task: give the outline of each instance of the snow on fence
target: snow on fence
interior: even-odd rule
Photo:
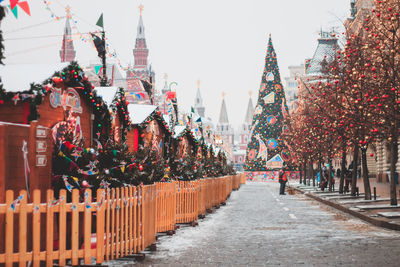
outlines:
[[[90,189],[85,190],[82,197],[77,189],[72,190],[72,194],[67,194],[67,190],[61,190],[57,200],[54,196],[53,190],[47,190],[46,201],[42,202],[40,190],[34,190],[28,202],[28,196],[25,190],[20,191],[17,197],[12,190],[6,191],[5,203],[0,205],[0,225],[5,231],[1,237],[0,264],[5,262],[5,266],[13,266],[16,262],[21,266],[26,266],[29,261],[34,266],[41,266],[44,262],[48,267],[56,263],[60,266],[65,266],[67,262],[72,265],[85,264],[101,263],[106,260],[114,259],[140,252],[155,242],[156,233],[174,230],[176,223],[188,223],[197,221],[198,216],[204,214],[206,210],[224,203],[232,190],[237,190],[246,179],[242,175],[205,179],[187,182],[156,183],[156,184],[136,187],[132,186],[109,189],[99,189],[93,197]]]

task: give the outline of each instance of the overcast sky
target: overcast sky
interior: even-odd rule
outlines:
[[[288,66],[303,63],[305,58],[312,57],[317,44],[318,33],[320,29],[331,30],[334,26],[337,31],[341,32],[343,22],[349,15],[350,0],[141,0],[49,0],[51,10],[59,17],[65,16],[65,6],[70,5],[76,26],[80,32],[89,32],[98,29],[95,24],[100,14],[104,11],[104,22],[110,45],[115,49],[124,67],[133,61],[133,52],[139,15],[138,7],[141,2],[144,6],[143,17],[150,61],[156,74],[157,88],[161,88],[164,83],[164,73],[168,74],[169,82],[178,82],[177,93],[180,108],[188,111],[193,104],[197,86],[197,80],[201,79],[201,91],[206,109],[206,115],[217,121],[222,99],[222,92],[226,92],[226,98],[229,120],[236,127],[243,122],[249,97],[248,92],[253,90],[253,102],[256,103],[264,62],[268,37],[270,32],[277,53],[282,80],[288,75]],[[32,12],[30,18],[20,10],[18,20],[9,12],[1,26],[4,33],[6,54],[5,64],[34,63],[55,63],[60,61],[59,52],[61,45],[65,19],[55,20],[42,0],[28,0]],[[77,39],[74,43],[78,61],[83,67],[91,62],[99,62],[96,52],[91,44]],[[10,2],[6,0],[2,4]],[[49,36],[45,38],[35,37]]]

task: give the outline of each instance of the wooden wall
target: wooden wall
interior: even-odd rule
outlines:
[[[15,105],[13,101],[9,101],[11,102],[5,102],[4,104],[0,104],[0,121],[16,123],[22,124],[26,124],[27,122],[27,117],[25,120],[24,115],[24,108],[25,110],[29,109],[30,104],[26,102],[24,103],[20,101],[18,101]]]

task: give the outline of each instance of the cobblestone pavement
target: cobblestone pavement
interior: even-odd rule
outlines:
[[[265,183],[248,183],[232,194],[226,205],[204,219],[199,221],[199,227],[184,227],[178,230],[176,235],[159,237],[156,251],[148,254],[143,262],[134,264],[137,266],[202,266],[206,265],[215,266],[400,266],[400,233],[379,228],[373,226],[300,195],[278,195],[279,184],[275,182]],[[113,262],[113,266],[129,266],[135,263],[122,260]]]

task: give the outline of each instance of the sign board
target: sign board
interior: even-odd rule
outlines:
[[[43,127],[38,126],[36,129],[36,137],[39,138],[46,138],[47,136],[47,129]]]
[[[46,152],[47,150],[47,142],[42,140],[37,140],[36,143],[36,152],[40,153],[41,152]]]
[[[41,167],[43,167],[47,165],[47,159],[46,155],[36,155],[36,166]]]
[[[54,108],[56,108],[60,106],[65,110],[68,108],[70,108],[72,112],[81,114],[82,113],[82,109],[80,97],[77,91],[73,88],[68,88],[64,91],[60,88],[52,88],[52,90],[50,94],[50,105]]]

